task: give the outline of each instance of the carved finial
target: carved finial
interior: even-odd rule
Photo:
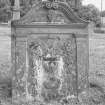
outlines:
[[[75,9],[78,9],[78,4],[79,6],[78,0],[75,0]]]
[[[53,8],[51,9],[57,9],[58,8],[58,4],[59,3],[55,2],[55,0],[43,0],[43,5],[42,6],[47,8],[49,9]],[[52,1],[54,2],[51,2]]]
[[[20,1],[19,0],[15,0],[13,12],[13,20],[19,20],[20,18]]]

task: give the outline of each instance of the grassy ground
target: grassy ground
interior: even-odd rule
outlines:
[[[90,57],[89,72],[89,80],[91,88],[92,90],[93,88],[93,93],[91,91],[90,95],[93,94],[94,101],[97,104],[95,105],[100,105],[100,103],[103,103],[103,105],[105,104],[105,35],[103,34],[92,34],[94,35],[90,36],[90,48],[89,46],[90,50]]]

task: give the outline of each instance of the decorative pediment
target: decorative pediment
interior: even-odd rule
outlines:
[[[67,3],[63,2],[54,2],[46,1],[48,2],[44,2],[40,3],[37,5],[33,7],[32,8],[26,15],[19,20],[17,20],[13,21],[13,24],[28,24],[43,23],[54,23],[63,24],[78,23],[88,23],[80,18],[79,17],[69,6]]]

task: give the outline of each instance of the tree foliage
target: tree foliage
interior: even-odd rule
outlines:
[[[0,22],[9,22],[7,21],[11,19],[11,4],[10,0],[0,0]]]
[[[78,12],[79,16],[85,20],[94,22],[97,26],[98,25],[101,23],[100,12],[94,5],[91,4],[87,6],[81,6],[81,7]]]
[[[23,16],[30,10],[33,5],[38,3],[40,0],[21,0],[20,3],[21,8],[22,7],[20,12],[21,14],[21,16]]]

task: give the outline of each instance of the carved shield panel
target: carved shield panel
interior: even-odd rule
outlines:
[[[49,103],[53,101],[57,101],[57,102],[61,100],[65,97],[71,96],[72,95],[76,96],[77,94],[77,74],[76,65],[77,67],[76,60],[76,40],[74,36],[69,34],[62,35],[56,34],[57,35],[53,34],[49,35],[34,35],[29,37],[28,40],[28,47],[29,61],[28,80],[27,78],[28,84],[28,92],[31,97],[41,100],[41,101]]]

